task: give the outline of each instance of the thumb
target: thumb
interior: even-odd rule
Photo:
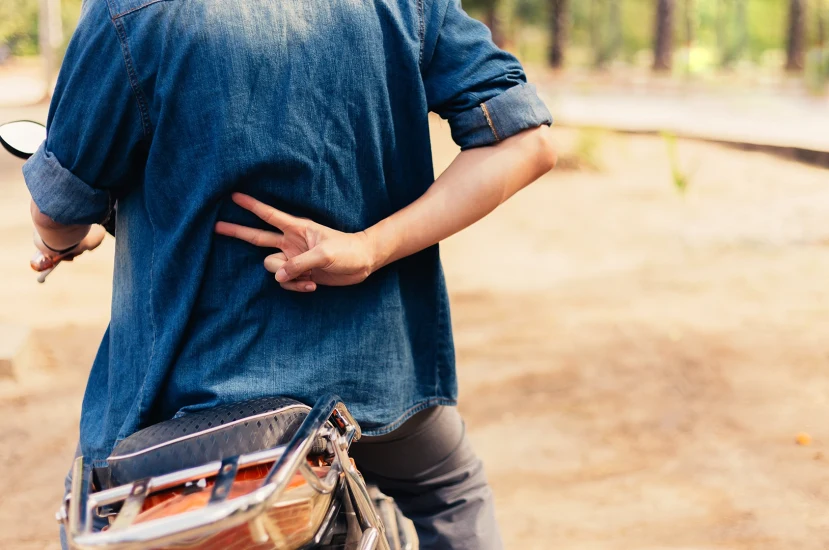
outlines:
[[[292,280],[304,273],[313,269],[325,267],[328,263],[328,259],[325,253],[319,245],[288,260],[276,273],[276,280],[281,283],[287,282]]]

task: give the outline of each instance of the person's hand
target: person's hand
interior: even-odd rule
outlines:
[[[87,234],[75,247],[63,254],[58,254],[44,245],[42,240],[36,231],[34,235],[34,244],[38,251],[30,262],[33,268],[37,271],[43,271],[55,266],[58,262],[72,261],[75,257],[80,255],[87,251],[95,250],[101,243],[106,235],[106,231],[101,225],[92,225]]]
[[[75,257],[87,251],[93,250],[99,246],[106,235],[106,231],[102,225],[92,225],[84,238],[74,247],[69,251],[62,255],[62,261],[70,261]],[[46,246],[37,232],[34,233],[34,245],[45,257],[56,256],[55,251]]]
[[[233,237],[264,248],[274,248],[282,250],[265,258],[265,268],[275,275],[275,279],[284,289],[301,292],[313,292],[318,284],[330,286],[343,286],[356,284],[365,280],[372,273],[374,257],[372,245],[365,232],[353,233],[340,232],[307,219],[292,216],[242,193],[234,193],[232,197],[235,203],[253,213],[279,231],[267,231],[225,222],[217,222],[215,230],[218,234]]]
[[[96,249],[103,241],[107,233],[105,228],[101,225],[92,225],[89,232],[73,251],[73,257],[82,254],[82,253]]]

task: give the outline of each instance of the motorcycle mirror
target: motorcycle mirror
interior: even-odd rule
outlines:
[[[7,151],[16,156],[23,159],[27,159],[34,154],[46,138],[46,128],[41,124],[30,121],[15,121],[0,125],[0,143]]]

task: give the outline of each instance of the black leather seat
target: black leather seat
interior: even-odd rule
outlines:
[[[192,413],[148,427],[121,441],[108,459],[109,471],[107,486],[115,486],[130,483],[139,479],[161,475],[234,456],[268,449],[288,442],[309,412],[310,407],[287,397],[268,397],[226,405]]]

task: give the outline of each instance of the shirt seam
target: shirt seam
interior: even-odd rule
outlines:
[[[424,0],[417,0],[417,5],[419,20],[419,64],[422,70],[423,57],[425,38],[425,27],[424,4]]]
[[[147,219],[150,226],[151,240],[149,270],[149,292],[150,296],[149,305],[150,314],[149,316],[152,338],[148,362],[151,370],[154,366],[157,337],[157,329],[155,321],[155,311],[154,304],[156,303],[153,296],[155,287],[154,280],[154,263],[156,247],[156,227],[152,219],[152,215],[147,207]],[[147,375],[143,379],[137,396],[138,418],[139,426],[142,421],[144,413],[144,408],[143,404],[147,382]]]
[[[126,11],[118,13],[112,12],[116,14],[112,16],[113,20],[122,18],[127,15],[143,9],[151,5],[162,2],[168,0],[153,0],[146,3],[136,7],[129,9]]]
[[[440,17],[440,21],[438,25],[438,35],[443,27],[449,10],[449,0],[445,4],[443,11]],[[424,11],[422,18],[423,24],[423,37],[421,49],[421,54],[423,53],[423,49],[425,49],[425,33],[426,35],[425,22],[426,17],[425,14],[425,6]],[[428,70],[428,66],[423,66],[422,54],[420,64],[421,74],[425,74]],[[430,60],[434,56],[434,52],[432,50]],[[421,2],[425,2],[425,0],[420,0]]]
[[[142,124],[143,135],[145,139],[149,139],[151,132],[149,114],[145,99],[140,87],[135,69],[134,62],[130,53],[126,38],[126,31],[120,18],[116,17],[111,19],[121,46],[122,54],[128,76],[129,83],[139,108]]]
[[[127,43],[126,31],[123,24],[122,17],[127,14],[162,0],[155,0],[133,10],[112,16],[111,20],[115,28],[121,47],[131,87],[139,107],[145,139],[149,141],[151,134],[151,127],[146,100],[140,87],[134,65],[133,59]],[[154,363],[157,335],[155,319],[154,301],[152,296],[154,285],[154,266],[156,231],[151,215],[148,210],[147,217],[150,225],[151,239],[149,269],[150,298],[149,303],[149,318],[152,337],[149,356],[149,365]],[[137,419],[140,425],[143,414],[143,403],[147,381],[145,376],[137,393]],[[111,0],[107,0],[111,13],[115,13]]]

